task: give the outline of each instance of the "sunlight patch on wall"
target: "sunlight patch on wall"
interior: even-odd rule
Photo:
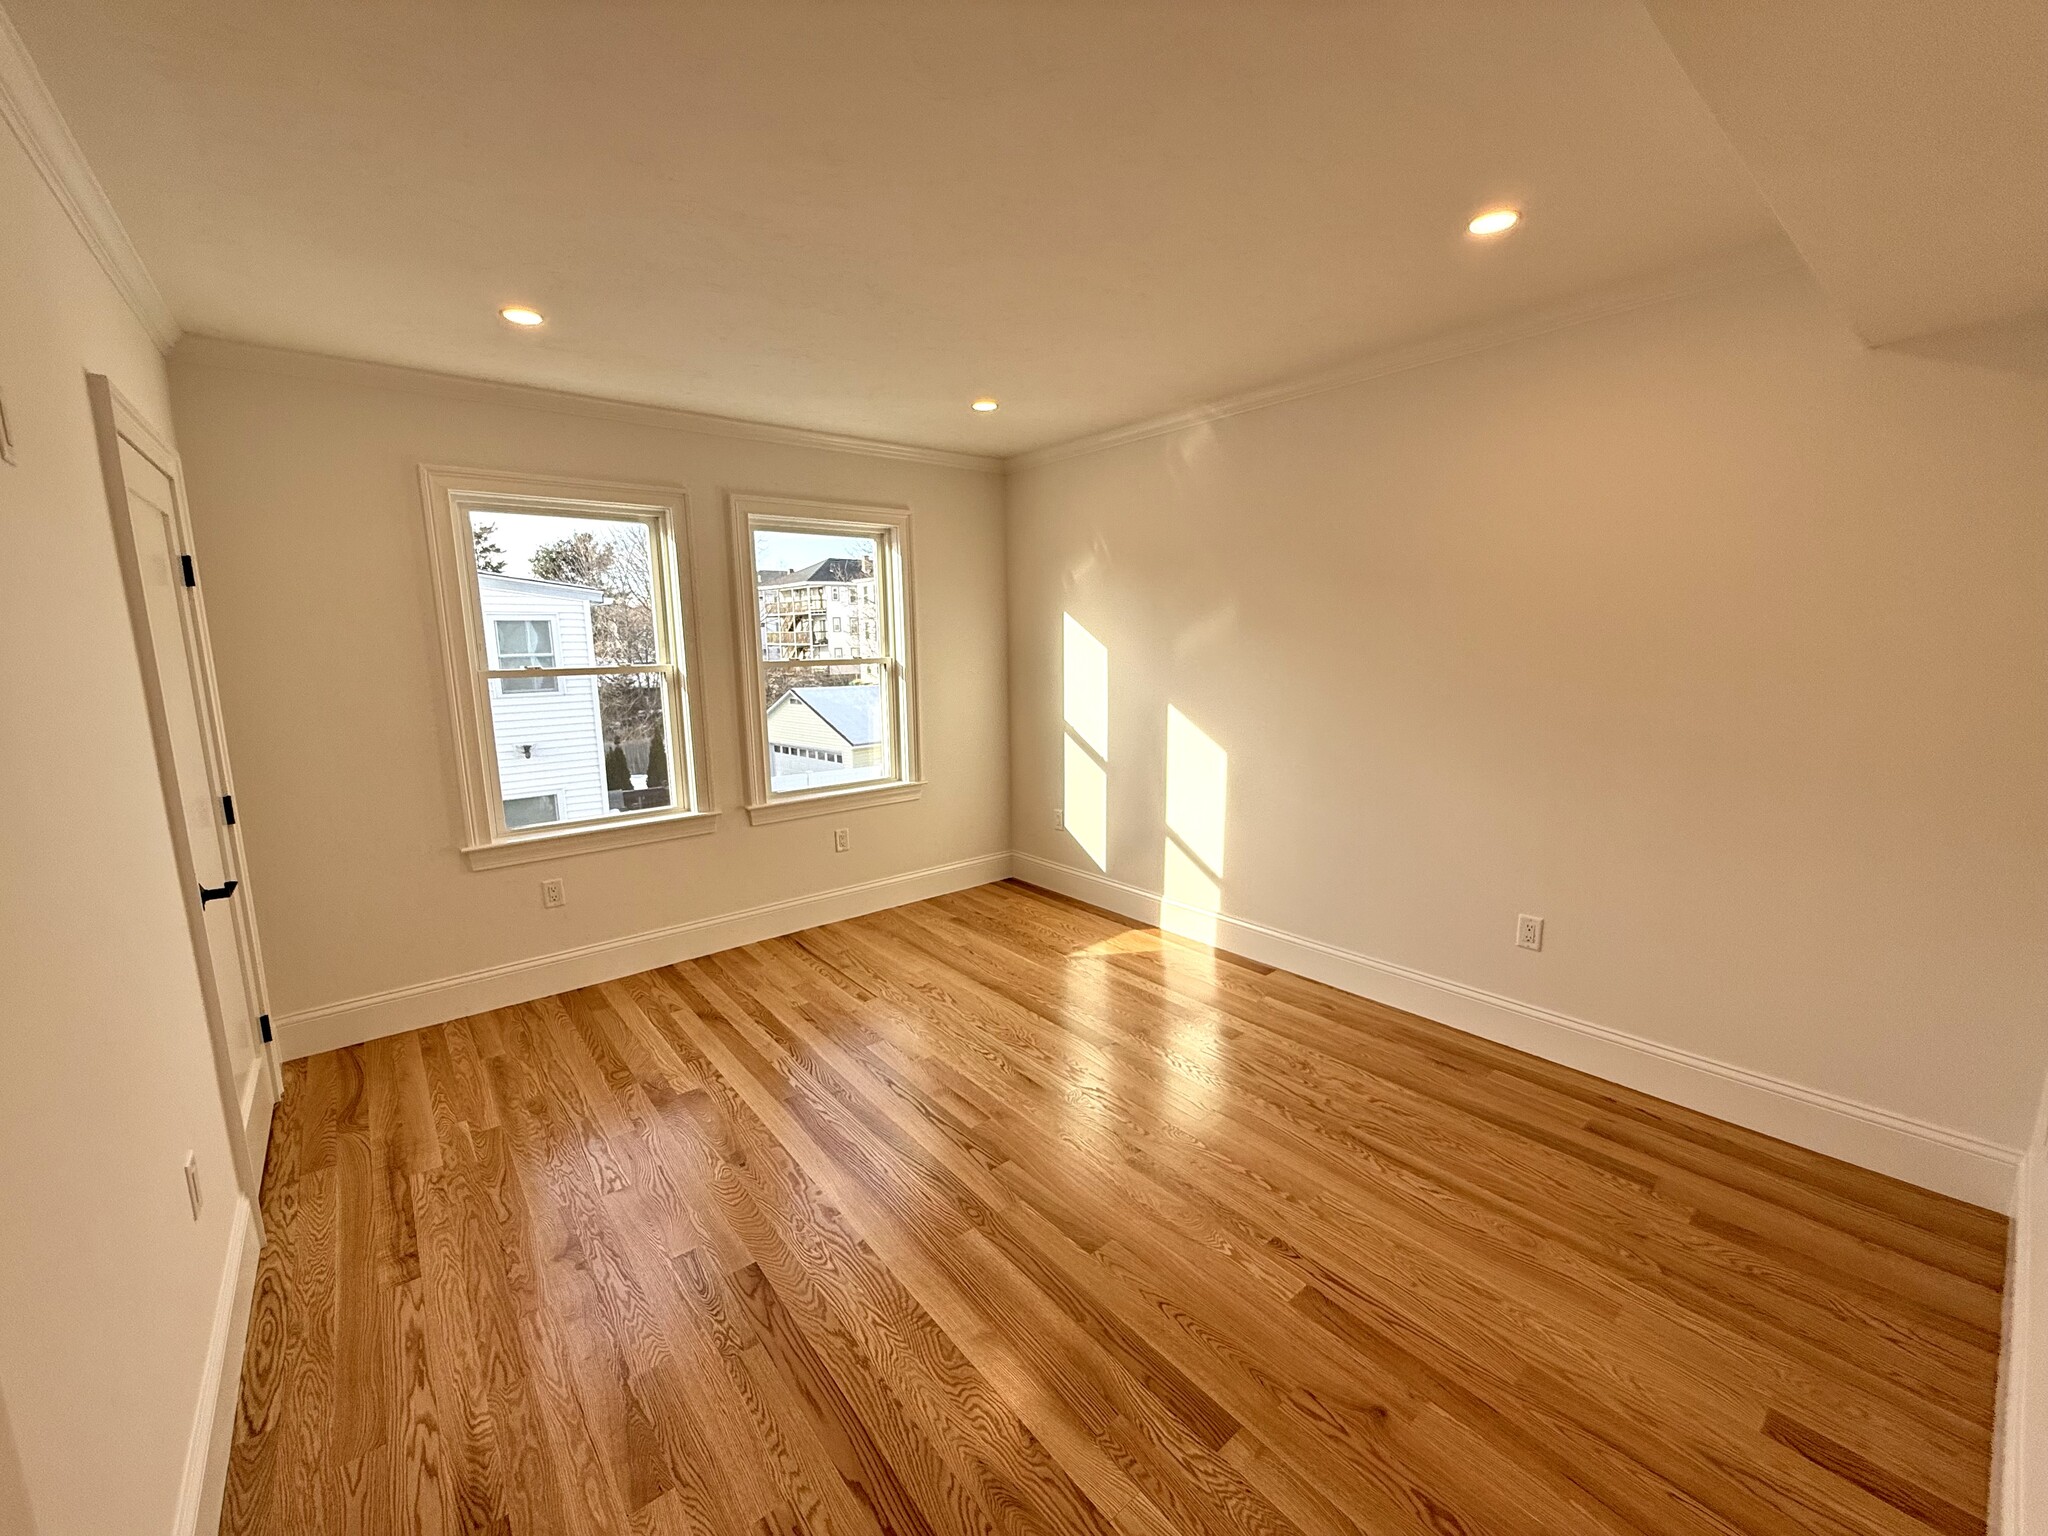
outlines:
[[[1066,831],[1099,869],[1107,872],[1107,771],[1109,747],[1109,681],[1107,648],[1069,614],[1063,616],[1063,693],[1064,727],[1063,823]]]
[[[1065,726],[1106,763],[1109,757],[1109,724],[1108,711],[1109,683],[1107,648],[1070,615],[1064,615],[1063,656]]]
[[[1215,944],[1224,866],[1228,760],[1226,751],[1175,707],[1167,710],[1166,836],[1164,843],[1162,928],[1209,945]]]
[[[1073,735],[1065,738],[1065,756],[1063,797],[1065,830],[1100,870],[1106,870],[1107,775],[1105,770]]]
[[[1217,916],[1220,905],[1220,885],[1171,837],[1166,840],[1162,906],[1160,926],[1165,930],[1207,945],[1214,945],[1217,938]]]

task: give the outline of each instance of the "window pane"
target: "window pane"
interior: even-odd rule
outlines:
[[[469,513],[485,632],[494,633],[502,667],[649,664],[659,659],[654,626],[652,537],[649,527],[641,522],[479,509]],[[513,654],[531,656],[543,648],[558,658],[550,662],[508,659]]]
[[[553,795],[539,795],[505,799],[503,803],[505,821],[509,830],[552,823],[560,819],[558,798]]]
[[[887,655],[882,631],[878,577],[880,553],[876,537],[756,529],[753,536],[763,660]]]
[[[667,742],[666,696],[659,673],[637,673],[598,677],[564,677],[546,680],[559,685],[552,693],[494,694],[492,708],[501,790],[509,807],[514,800],[555,796],[560,822],[588,821],[626,813],[670,808],[677,804]]]
[[[893,710],[886,667],[875,664],[839,667],[780,667],[770,664],[764,668],[771,792],[788,793],[889,778],[893,774],[891,739]]]

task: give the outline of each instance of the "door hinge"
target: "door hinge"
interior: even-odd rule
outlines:
[[[262,1041],[269,1044],[273,1039],[272,1029],[270,1017],[266,1012],[258,1016]]]
[[[222,796],[224,823],[231,826],[236,824],[237,818],[231,793]]]
[[[192,556],[183,553],[180,557],[183,583],[189,589],[197,586],[195,565]]]
[[[209,888],[202,885],[199,889],[202,908],[213,900],[230,898],[234,893],[239,883],[236,879],[228,879],[219,887]]]

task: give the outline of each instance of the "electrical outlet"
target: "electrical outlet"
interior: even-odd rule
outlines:
[[[1053,815],[1053,823],[1055,830],[1065,830],[1064,808],[1055,808]]]
[[[566,906],[566,897],[564,883],[560,877],[544,879],[540,884],[544,908],[555,909]]]
[[[846,828],[839,828],[834,830],[834,851],[838,853],[844,853],[850,850],[850,831]]]
[[[1517,946],[1533,951],[1541,951],[1543,943],[1544,918],[1522,913],[1518,918],[1516,937]]]
[[[192,1217],[195,1221],[200,1217],[203,1201],[195,1152],[188,1151],[183,1164],[183,1170]]]

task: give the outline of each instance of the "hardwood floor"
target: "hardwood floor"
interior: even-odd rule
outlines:
[[[1462,1533],[1958,1533],[1984,1530],[2005,1219],[1022,886],[1005,883],[295,1063],[269,1151],[263,1252],[223,1523],[227,1532],[752,1533]]]

